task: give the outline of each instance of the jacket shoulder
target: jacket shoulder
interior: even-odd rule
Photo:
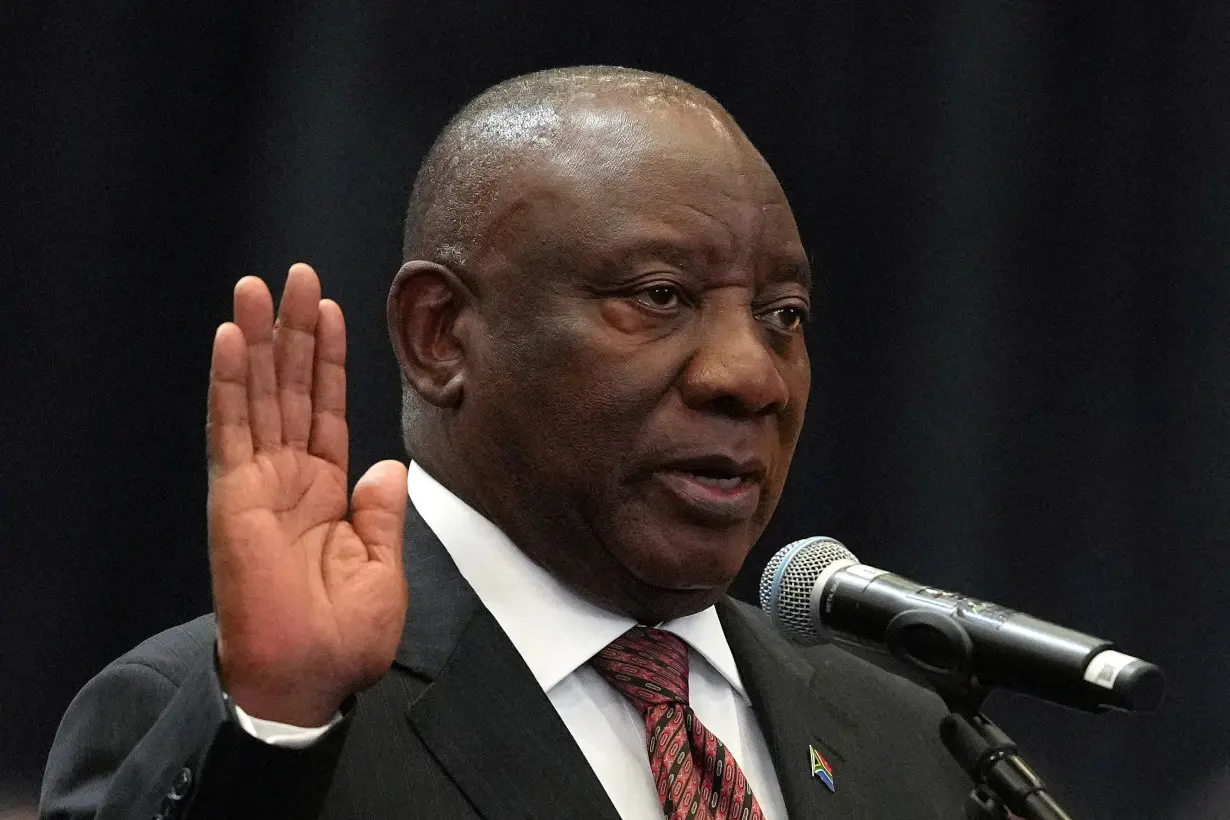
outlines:
[[[148,740],[151,731],[164,717],[165,711],[176,698],[183,700],[185,687],[194,673],[211,672],[214,623],[212,614],[169,629],[146,640],[107,665],[84,686],[69,705],[60,724],[46,762],[40,800],[40,818],[92,818],[114,800],[124,804],[135,801],[145,785],[162,796],[186,755],[164,756],[155,751],[158,744]],[[189,710],[207,716],[198,722],[212,726],[223,718],[222,706],[201,695],[188,692]],[[149,774],[149,783],[138,783],[137,772]],[[179,720],[187,727],[193,720]]]
[[[165,630],[145,640],[110,663],[103,673],[116,668],[134,665],[147,667],[177,686],[207,657],[212,653],[216,634],[215,616],[211,613]]]

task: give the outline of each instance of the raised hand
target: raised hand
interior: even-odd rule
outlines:
[[[275,327],[271,294],[262,280],[247,276],[234,287],[234,321],[219,326],[214,340],[209,395],[209,555],[218,628],[218,650],[224,688],[236,703],[252,716],[306,727],[325,724],[347,696],[367,686],[389,669],[401,634],[407,602],[401,547],[406,498],[406,467],[395,460],[377,463],[358,481],[347,503],[348,428],[345,418],[345,326],[338,304],[321,298],[320,282],[311,267],[299,263],[290,268]]]

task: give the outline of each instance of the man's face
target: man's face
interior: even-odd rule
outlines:
[[[459,445],[480,488],[482,509],[531,557],[591,600],[642,619],[672,617],[703,608],[723,594],[777,505],[800,430],[811,378],[802,329],[809,307],[807,261],[790,208],[771,170],[743,137],[728,130],[706,109],[630,105],[573,112],[575,129],[551,151],[551,160],[527,163],[514,173],[488,232],[487,252],[473,262],[480,286],[478,348],[467,352],[467,376],[459,414]]]

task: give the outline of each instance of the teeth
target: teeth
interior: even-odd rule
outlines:
[[[742,481],[742,476],[736,476],[724,478],[719,478],[697,474],[693,474],[696,480],[700,483],[724,489],[732,489],[740,485]]]

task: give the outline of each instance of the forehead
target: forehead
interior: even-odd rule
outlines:
[[[766,203],[785,200],[770,168],[725,113],[704,104],[658,103],[637,100],[570,110],[556,148],[539,166],[543,181],[567,192],[587,193],[598,184],[610,198],[645,199],[656,192],[693,193],[700,196],[737,197]]]
[[[612,251],[638,243],[702,245],[724,255],[766,253],[776,256],[802,256],[803,252],[789,204],[769,166],[723,111],[709,105],[619,101],[602,105],[581,105],[564,112],[563,126],[547,151],[535,152],[518,163],[505,188],[507,209],[531,218],[530,225],[516,219],[531,235],[529,241],[551,243],[544,232],[577,249],[585,245],[596,251]]]

